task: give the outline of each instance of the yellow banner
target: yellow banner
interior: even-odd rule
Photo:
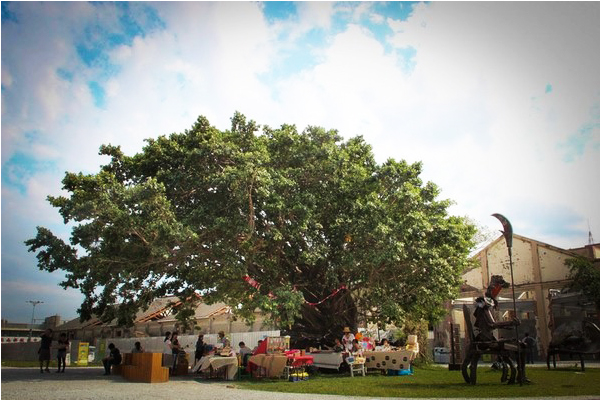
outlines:
[[[77,364],[80,366],[86,366],[88,365],[89,343],[87,342],[81,342],[79,343],[78,352],[78,357]]]

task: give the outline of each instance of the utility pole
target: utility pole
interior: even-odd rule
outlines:
[[[27,341],[31,342],[32,338],[32,332],[34,321],[35,308],[38,304],[42,304],[43,302],[44,301],[32,300],[28,300],[27,303],[31,303],[33,306],[31,321],[29,333],[29,340]]]

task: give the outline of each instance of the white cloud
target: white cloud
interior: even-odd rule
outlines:
[[[262,125],[296,124],[300,130],[311,124],[336,129],[346,138],[360,134],[373,146],[378,162],[390,157],[424,162],[424,178],[441,186],[442,196],[457,200],[452,211],[496,228],[490,213],[500,212],[511,218],[515,231],[561,247],[583,245],[585,238],[538,231],[533,214],[522,211],[538,204],[547,217],[572,213],[574,223],[563,228],[587,231],[587,217],[596,236],[600,236],[596,171],[600,170],[598,147],[575,154],[567,143],[585,124],[598,119],[600,71],[598,5],[594,3],[418,3],[407,21],[386,20],[395,33],[388,42],[397,48],[415,48],[414,69],[406,73],[395,52],[389,52],[359,23],[364,16],[380,21],[367,2],[352,9],[345,4],[299,3],[297,19],[267,24],[257,3],[178,2],[154,4],[167,29],[154,31],[109,51],[108,59],[120,69],[107,77],[99,66],[87,67],[78,57],[74,47],[90,22],[116,30],[115,7],[82,3],[18,3],[20,24],[3,24],[2,101],[2,165],[19,151],[56,164],[57,171],[37,173],[23,182],[28,196],[2,186],[3,221],[9,212],[29,218],[30,226],[61,223],[61,217],[44,200],[47,194],[59,194],[64,170],[94,172],[108,159],[96,156],[100,144],[119,144],[128,155],[140,151],[145,138],[184,131],[202,114],[221,130],[229,128],[229,119],[237,109]],[[298,46],[297,40],[313,28],[330,29],[333,16],[348,15],[354,13],[345,31],[326,36],[323,43],[307,56],[318,61],[316,66],[271,82],[260,79],[273,68],[282,68],[281,56]],[[101,83],[106,93],[105,106],[97,109],[88,86],[90,79]],[[71,81],[59,78],[55,72],[60,67],[74,74]],[[598,130],[591,134],[591,143],[597,143]],[[569,164],[564,161],[570,151],[575,155]]]
[[[334,3],[330,2],[298,2],[297,4],[298,17],[301,22],[301,25],[305,26],[305,30],[317,28],[329,29],[331,26],[333,13],[335,12],[334,7]]]
[[[385,22],[385,18],[383,15],[377,14],[372,14],[370,17],[370,21],[377,24],[381,24]]]

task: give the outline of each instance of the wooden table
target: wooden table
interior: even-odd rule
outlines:
[[[313,364],[315,367],[322,368],[339,370],[344,361],[344,357],[342,352],[323,352],[319,353],[305,353],[313,357]]]
[[[264,376],[271,377],[278,377],[282,376],[288,361],[288,357],[284,355],[277,355],[257,354],[249,358],[248,363],[249,368],[252,372],[252,370],[260,367],[261,375],[264,373]]]
[[[416,356],[416,353],[410,350],[402,350],[398,351],[367,351],[362,354],[366,359],[365,366],[369,368],[386,370],[390,369],[395,370],[402,370],[409,369],[411,363]]]
[[[217,356],[213,355],[214,356],[207,356],[203,357],[200,361],[201,363],[199,369],[201,371],[205,371],[211,368],[214,370],[224,367],[228,368],[227,369],[226,380],[235,380],[236,375],[238,371],[238,361],[237,357],[232,356],[228,357]]]

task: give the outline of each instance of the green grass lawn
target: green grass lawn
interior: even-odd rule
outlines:
[[[529,368],[526,373],[532,382],[523,386],[500,384],[500,373],[485,366],[478,368],[478,383],[474,386],[465,383],[460,371],[450,371],[446,368],[427,366],[420,368],[416,368],[413,376],[385,376],[378,374],[369,374],[365,377],[360,376],[352,378],[347,374],[319,374],[310,377],[308,381],[290,382],[279,380],[253,379],[243,380],[237,383],[238,388],[282,392],[329,394],[352,396],[434,398],[528,397],[533,396],[538,397],[586,395],[600,395],[600,368],[588,368],[583,372],[576,368],[551,370],[544,368]]]

